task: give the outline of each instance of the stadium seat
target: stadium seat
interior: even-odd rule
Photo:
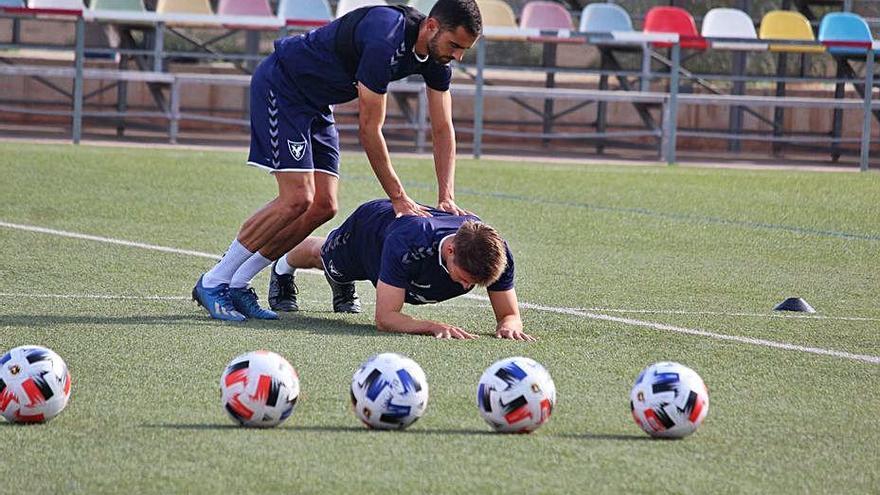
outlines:
[[[808,20],[800,12],[775,10],[764,15],[759,30],[759,38],[767,40],[792,40],[815,41],[815,36]],[[795,44],[776,44],[770,43],[769,47],[770,51],[783,52],[820,53],[825,51],[825,46],[810,44],[799,45]]]
[[[646,14],[643,31],[658,33],[674,33],[680,36],[680,45],[682,49],[699,50],[705,50],[707,46],[706,40],[698,33],[693,16],[683,8],[668,6],[658,6],[650,9]],[[671,46],[671,43],[654,43],[653,46],[662,48]]]
[[[281,0],[278,6],[278,16],[287,21],[299,21],[317,24],[333,21],[332,9],[326,0]]]
[[[507,3],[502,0],[477,0],[477,4],[482,15],[483,26],[506,27],[517,27],[516,17],[512,9]]]
[[[18,8],[25,7],[24,1],[22,0],[0,0],[0,7],[11,7]]]
[[[526,4],[522,11],[520,22],[520,27],[525,28],[548,29],[572,29],[573,25],[571,16],[566,8],[562,5],[555,2],[544,0],[533,0]]]
[[[162,14],[213,14],[210,4],[208,0],[159,0],[155,12]]]
[[[28,7],[36,9],[53,9],[76,10],[81,10],[85,8],[82,0],[29,0]]]
[[[109,10],[120,11],[145,12],[146,10],[143,0],[92,0],[90,7],[91,10]]]
[[[830,54],[839,56],[858,55],[865,55],[867,47],[873,43],[872,33],[866,21],[858,15],[848,12],[836,12],[825,15],[822,19],[820,24],[818,38],[820,42],[849,42],[855,44],[863,44],[863,46],[828,46],[827,49]]]
[[[427,15],[433,7],[437,0],[410,0],[408,5],[414,8]]]
[[[605,33],[615,31],[633,31],[633,27],[631,18],[627,11],[618,5],[606,3],[593,3],[587,5],[582,11],[578,30],[581,32]]]
[[[748,40],[757,40],[757,33],[752,20],[748,14],[738,9],[724,8],[716,8],[710,10],[703,19],[701,35],[706,38],[726,38]],[[767,43],[750,43],[734,42],[712,41],[710,45],[714,48],[734,50],[767,50]]]
[[[217,9],[218,16],[219,15],[263,16],[272,16],[273,12],[267,0],[220,0]]]
[[[385,1],[381,0],[340,0],[337,5],[336,12],[336,18],[341,17],[347,13],[362,7],[369,6],[384,5],[388,5]]]

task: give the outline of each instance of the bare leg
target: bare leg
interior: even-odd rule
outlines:
[[[241,228],[237,237],[239,241],[252,252],[262,251],[267,254],[262,248],[275,238],[280,231],[294,223],[308,211],[313,205],[316,187],[314,173],[290,172],[277,172],[274,174],[279,188],[279,195],[247,219]],[[277,259],[277,257],[266,256],[271,259]]]
[[[289,223],[279,230],[276,235],[264,244],[260,249],[261,254],[269,259],[277,259],[299,244],[318,227],[334,217],[338,209],[337,200],[338,178],[328,174],[317,172],[314,176],[314,196],[309,207],[291,223]]]
[[[305,239],[286,255],[287,262],[291,267],[298,268],[310,268],[323,270],[323,266],[321,258],[321,249],[326,238],[314,236],[311,236]]]

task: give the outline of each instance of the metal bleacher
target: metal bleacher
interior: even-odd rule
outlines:
[[[590,3],[574,14],[560,3],[538,0],[526,3],[519,14],[504,0],[477,0],[484,18],[484,35],[476,46],[474,59],[458,66],[460,72],[471,76],[452,85],[455,98],[472,99],[473,126],[458,121],[459,135],[471,135],[474,156],[481,156],[485,142],[525,141],[587,143],[603,154],[610,145],[654,149],[664,161],[675,163],[679,139],[722,140],[736,154],[744,142],[769,143],[777,154],[789,148],[824,150],[831,159],[857,152],[861,169],[868,169],[873,114],[880,121],[878,103],[872,100],[874,50],[878,48],[865,19],[851,12],[833,12],[817,18],[808,2],[796,2],[798,9],[767,12],[757,25],[747,12],[730,8],[711,9],[701,19],[674,5],[654,6],[637,18],[643,24],[638,31],[628,10],[612,3]],[[52,48],[74,54],[73,66],[46,66],[45,60],[0,56],[0,77],[31,77],[70,96],[72,110],[38,108],[28,104],[4,105],[3,111],[59,116],[73,114],[72,140],[81,140],[83,118],[109,118],[116,122],[119,135],[129,119],[164,120],[170,141],[177,141],[182,119],[247,127],[246,106],[240,116],[225,117],[183,110],[181,88],[199,86],[228,86],[247,90],[250,71],[269,48],[261,32],[284,36],[290,31],[319,26],[333,19],[332,6],[325,0],[280,0],[275,14],[268,0],[219,0],[215,12],[208,0],[159,0],[153,12],[140,0],[92,0],[88,9],[77,0],[32,0],[26,7],[16,0],[0,0],[0,17],[19,22],[66,22],[75,24],[75,45]],[[427,147],[426,103],[420,85],[405,81],[393,85],[392,92],[402,113],[386,127],[411,133],[417,151]],[[542,45],[539,66],[516,66],[487,59],[487,45],[500,42]],[[730,110],[727,128],[688,128],[680,124],[679,109],[711,106]],[[786,126],[785,113],[818,107],[833,112],[831,129],[796,132]],[[799,57],[803,68],[808,56],[833,58],[837,72],[833,77],[789,76],[789,57]],[[599,68],[559,67],[557,50],[561,47],[593,47],[598,52]],[[117,104],[114,111],[97,110],[86,104],[99,90],[83,95],[85,80],[109,81],[117,90]],[[511,101],[539,120],[524,119],[515,126],[494,124],[488,101]],[[701,73],[685,68],[693,61],[718,52],[731,54],[730,73]],[[156,109],[128,109],[126,98],[128,84],[147,84]],[[85,47],[85,25],[100,25],[120,36],[118,44]],[[786,92],[794,82],[832,86],[834,97],[788,96]],[[746,61],[751,54],[777,57],[772,74],[748,74]],[[85,67],[85,51],[117,58],[117,69]],[[844,111],[862,111],[861,135],[845,135]],[[339,0],[336,15],[364,5],[384,4],[383,0]],[[231,52],[216,46],[236,33],[245,33],[245,47]],[[614,122],[607,109],[633,108],[636,123]],[[212,67],[211,62],[226,62],[226,74],[204,73],[186,67]],[[748,94],[760,82],[776,84],[775,95]],[[166,34],[188,44],[193,50],[167,49]],[[540,74],[540,85],[516,81],[528,81],[509,72]],[[30,46],[12,37],[0,50],[14,50]],[[846,83],[852,84],[860,98],[846,98]],[[419,8],[430,10],[431,0],[411,0]],[[570,122],[573,115],[595,116],[593,121]],[[201,39],[207,29],[223,33],[208,39]],[[199,61],[199,66],[169,63],[178,60]],[[73,89],[67,92],[58,84],[73,80]],[[569,75],[578,82],[560,82],[559,74]]]

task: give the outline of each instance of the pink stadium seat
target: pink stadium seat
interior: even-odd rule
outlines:
[[[544,0],[534,0],[527,3],[522,10],[520,22],[520,27],[525,28],[548,29],[573,29],[572,17],[564,6],[555,2]]]
[[[220,0],[217,11],[218,15],[231,15],[254,16],[273,16],[272,10],[267,0]]]
[[[706,40],[698,33],[693,16],[683,8],[667,6],[652,7],[646,14],[643,28],[645,32],[668,33],[677,33],[681,38],[680,45],[682,49],[705,50],[707,46]],[[670,47],[670,43],[655,43],[654,47]]]

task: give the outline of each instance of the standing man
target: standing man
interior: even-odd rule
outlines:
[[[427,17],[411,8],[400,6],[381,6],[360,8],[315,31],[275,41],[275,51],[258,66],[251,81],[251,144],[248,164],[271,172],[278,183],[278,196],[246,220],[221,261],[199,279],[191,295],[214,319],[242,321],[248,318],[276,319],[277,313],[260,307],[256,293],[250,286],[251,278],[278,259],[278,274],[290,270],[281,257],[336,214],[339,170],[339,145],[331,105],[359,99],[359,138],[377,178],[390,199],[395,215],[430,216],[426,209],[409,198],[393,168],[383,135],[388,83],[418,73],[425,79],[432,133],[438,189],[438,209],[455,214],[465,214],[454,202],[455,136],[452,123],[449,61],[462,59],[464,51],[472,47],[482,31],[481,16],[475,0],[438,0]]]

